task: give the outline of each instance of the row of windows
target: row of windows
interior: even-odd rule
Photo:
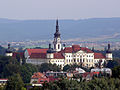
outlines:
[[[64,60],[54,60],[51,62],[64,62]]]
[[[67,59],[67,62],[85,62],[85,59],[78,59],[80,58],[72,60],[71,59]],[[86,59],[86,62],[93,62],[93,59]]]
[[[36,60],[38,61],[34,60],[27,60],[27,63],[37,64],[41,64],[45,62],[40,61]]]
[[[73,57],[85,57],[86,55],[73,55]],[[89,57],[95,57],[92,55],[87,55],[88,58]],[[72,55],[68,55],[65,57],[72,57]]]
[[[27,62],[42,62],[39,60],[27,60]]]
[[[100,61],[101,60],[95,60],[94,62],[96,63]],[[104,61],[105,60],[101,61],[104,62]]]
[[[86,59],[86,62],[93,62],[93,59]]]

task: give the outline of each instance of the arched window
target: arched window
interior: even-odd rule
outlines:
[[[58,49],[60,49],[60,45],[58,43]]]

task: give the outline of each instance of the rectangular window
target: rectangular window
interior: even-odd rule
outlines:
[[[80,59],[80,62],[82,62],[82,59]]]
[[[75,62],[76,62],[75,58],[74,61]]]
[[[84,63],[84,58],[83,61]]]

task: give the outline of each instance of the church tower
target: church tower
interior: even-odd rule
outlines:
[[[8,45],[8,49],[6,51],[5,56],[12,56],[13,54],[9,43]]]
[[[59,30],[58,20],[56,20],[56,31],[54,35],[54,39],[53,43],[54,47],[54,51],[57,51],[55,52],[60,51],[61,51],[61,42]]]
[[[110,44],[108,44],[108,48],[106,52],[106,60],[112,60],[113,56],[112,58],[112,53],[110,48]]]

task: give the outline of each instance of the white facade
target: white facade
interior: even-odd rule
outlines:
[[[26,63],[31,63],[36,65],[39,64],[46,63],[46,62],[50,63],[55,64],[63,68],[64,66],[68,64],[68,65],[75,64],[82,64],[82,66],[87,67],[95,67],[95,64],[99,62],[101,59],[102,61],[102,65],[104,62],[104,61],[108,60],[112,60],[112,53],[108,53],[107,52],[106,57],[102,54],[100,53],[96,53],[89,49],[85,47],[81,47],[78,45],[72,45],[72,47],[63,47],[65,48],[61,49],[61,40],[59,31],[58,20],[56,22],[56,31],[54,35],[53,48],[53,52],[44,52],[46,55],[47,56],[43,58],[39,57],[41,58],[31,58],[29,53],[26,49],[25,53]],[[108,51],[110,51],[110,44],[109,43],[108,48],[109,46]],[[50,47],[48,50],[52,51],[52,50]],[[40,53],[43,53],[41,49],[41,52],[39,52]],[[57,57],[54,55],[58,54]],[[36,52],[31,52],[31,53],[35,53]],[[37,52],[38,53],[38,50]]]
[[[54,47],[54,51],[58,51],[56,52],[61,51],[61,44],[60,37],[55,37],[53,43]]]
[[[14,54],[12,53],[6,53],[5,56],[12,56]]]
[[[81,50],[75,53],[65,53],[65,65],[70,64],[83,64],[83,66],[90,67],[94,66],[94,53],[87,53],[84,51]]]
[[[106,59],[108,60],[112,60],[113,56],[112,58],[112,53],[106,53]]]
[[[52,53],[47,53],[47,58],[50,59],[54,58],[54,54]]]
[[[55,64],[61,68],[63,68],[65,64],[64,63],[64,59],[51,59],[48,61],[52,64]]]
[[[37,59],[33,58],[35,59],[28,58],[30,59],[26,59],[26,63],[30,63],[36,65],[41,65],[43,63],[49,63],[47,59]]]

